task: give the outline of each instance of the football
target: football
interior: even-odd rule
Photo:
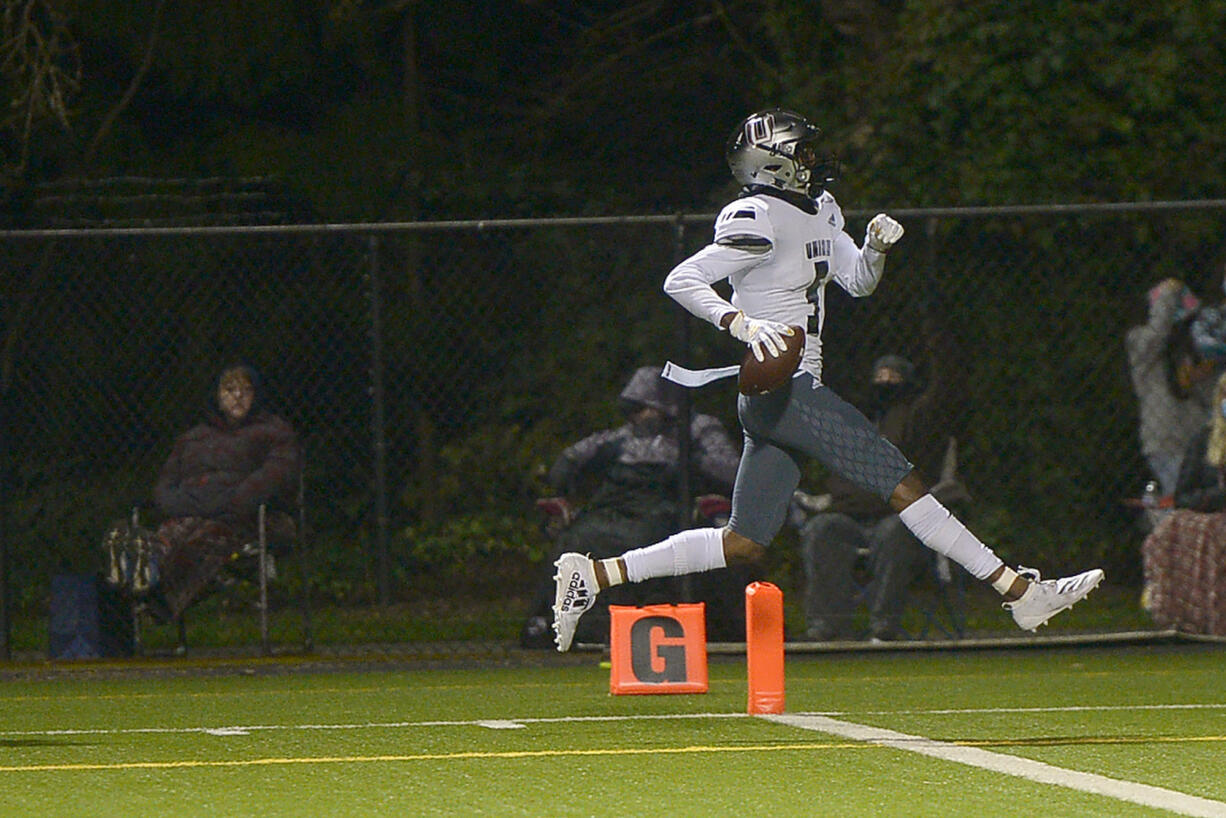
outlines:
[[[760,395],[778,388],[787,383],[797,369],[803,355],[806,335],[802,328],[793,326],[793,335],[783,337],[786,347],[776,358],[766,354],[763,361],[758,361],[754,355],[752,349],[747,349],[741,365],[738,377],[738,389],[742,395]]]

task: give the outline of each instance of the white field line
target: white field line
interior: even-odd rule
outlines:
[[[238,735],[260,731],[309,731],[424,728],[433,727],[480,727],[492,729],[512,729],[532,724],[592,722],[613,722],[643,720],[746,718],[746,713],[696,713],[692,714],[652,714],[612,716],[522,718],[513,719],[416,721],[285,725],[246,725],[203,727],[185,727],[107,728],[71,728],[29,731],[0,731],[0,736],[24,737],[39,736],[111,735],[130,734],[178,734],[201,733],[216,735]]]
[[[0,737],[16,737],[151,734],[180,734],[241,735],[263,731],[338,731],[372,729],[398,729],[440,727],[481,727],[491,729],[513,729],[532,724],[635,721],[640,720],[744,718],[747,713],[648,714],[605,716],[580,716],[381,722],[318,724],[228,725],[184,727],[88,728],[68,728],[37,730],[0,730]],[[832,717],[844,717],[864,715],[977,715],[985,714],[1135,711],[1226,710],[1226,703],[1186,703],[1179,704],[975,708],[953,709],[914,709],[855,711],[822,711],[811,714]]]
[[[1206,818],[1226,818],[1226,803],[1194,796],[1163,788],[1059,767],[1021,757],[929,739],[924,737],[838,720],[817,714],[784,714],[762,716],[767,720],[793,727],[825,733],[903,751],[911,752],[1033,781],[1104,796],[1141,805],[1167,810],[1178,814]]]
[[[896,709],[867,711],[811,711],[820,715],[835,716],[876,715],[967,715],[1021,713],[1059,713],[1082,712],[1190,710],[1219,710],[1226,709],[1226,703],[1184,703],[1186,704],[1078,705],[1039,707],[999,707],[977,708],[922,709],[906,710]]]

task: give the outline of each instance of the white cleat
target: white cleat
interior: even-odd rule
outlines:
[[[558,652],[566,652],[570,648],[580,616],[591,608],[599,591],[593,561],[587,556],[572,552],[562,554],[555,564],[558,570],[554,577],[555,583],[554,622],[555,640]]]
[[[1003,603],[1001,607],[1011,612],[1017,625],[1024,630],[1034,631],[1058,613],[1071,607],[1086,596],[1099,585],[1105,575],[1101,569],[1094,569],[1074,576],[1052,580],[1041,580],[1037,570],[1019,567],[1018,573],[1032,581],[1019,600]]]

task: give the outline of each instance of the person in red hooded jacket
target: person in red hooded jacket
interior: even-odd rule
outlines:
[[[301,461],[297,436],[290,423],[261,406],[259,373],[247,364],[227,366],[218,377],[214,403],[203,420],[177,437],[155,483],[153,498],[162,521],[155,533],[140,538],[146,545],[136,547],[132,572],[115,568],[116,559],[112,555],[111,581],[126,584],[132,592],[149,592],[160,614],[174,619],[199,598],[226,564],[257,536],[258,511],[261,504],[288,505],[294,495]],[[271,536],[285,535],[292,522],[287,515],[268,515]]]

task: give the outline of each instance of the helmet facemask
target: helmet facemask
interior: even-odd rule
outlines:
[[[819,150],[821,131],[797,114],[779,108],[754,114],[744,120],[729,139],[726,156],[734,177],[745,186],[758,185],[800,193],[816,198],[824,191],[826,185],[839,176],[837,159]]]

